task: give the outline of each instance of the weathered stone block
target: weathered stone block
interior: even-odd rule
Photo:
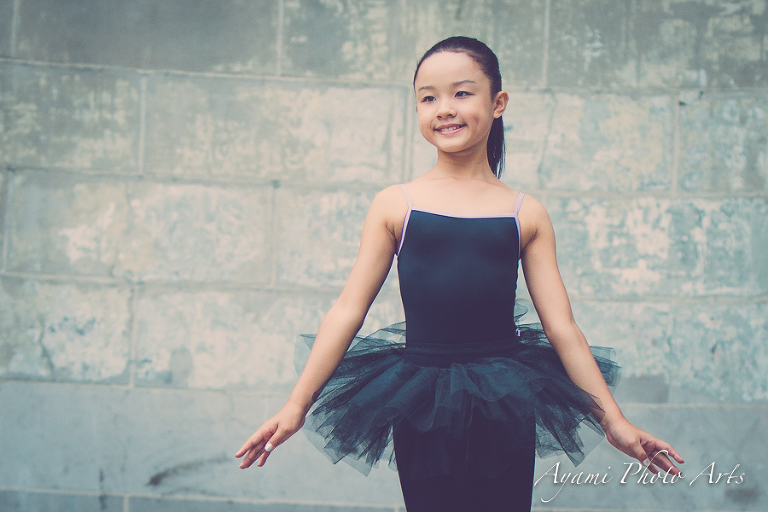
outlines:
[[[110,450],[115,461],[120,460],[119,428],[109,427],[118,431],[107,441],[105,432],[100,432],[104,426],[103,416],[110,407],[110,403],[102,399],[107,396],[114,397],[115,393],[111,387],[81,386],[11,382],[0,382],[0,405],[4,413],[0,416],[0,424],[3,434],[0,438],[0,455],[5,462],[0,467],[0,486],[21,489],[48,489],[105,492],[109,471],[106,464],[106,453]],[[45,457],[33,457],[29,455],[42,445],[49,447]],[[125,395],[124,390],[117,395]]]
[[[572,304],[575,318],[586,337],[590,345],[611,347],[616,349],[616,360],[622,367],[622,381],[617,389],[624,388],[624,378],[646,378],[660,376],[667,382],[673,378],[674,366],[682,356],[673,353],[671,341],[679,307],[665,302],[654,303],[644,302],[594,301],[576,300]],[[695,340],[696,346],[700,348],[700,340]],[[701,357],[692,347],[695,357]]]
[[[393,182],[401,175],[403,163],[405,91],[401,88],[366,88],[305,84],[294,82],[239,80],[219,78],[157,77],[148,78],[146,167],[149,172],[178,175],[269,177],[283,180]]]
[[[768,402],[768,348],[765,342],[768,337],[768,306],[764,303],[721,303],[713,302],[709,304],[676,308],[670,346],[675,355],[674,362],[667,363],[673,385],[671,399],[682,402],[686,395],[694,391],[699,402],[705,397],[711,397],[715,400],[734,402]]]
[[[639,86],[664,87],[751,87],[765,85],[768,80],[768,66],[761,52],[768,15],[763,4],[742,0],[725,5],[701,1],[673,0],[667,3],[648,0],[619,5],[607,0],[581,0],[577,2],[555,2],[551,5],[548,84],[560,87],[583,86],[604,87]]]
[[[626,403],[664,403],[668,402],[670,393],[668,381],[666,375],[657,374],[639,377],[623,377],[619,386],[613,395],[619,404]]]
[[[52,273],[113,277],[130,280],[176,280],[264,282],[270,280],[272,254],[271,189],[193,184],[164,184],[135,181],[114,181],[92,177],[71,178],[54,176],[50,173],[23,173],[15,176],[10,184],[8,268],[14,271]]]
[[[123,512],[124,499],[122,497],[105,495],[88,495],[15,491],[0,491],[0,508],[5,512],[34,512],[38,511],[53,512],[69,512],[73,511],[84,512]]]
[[[0,378],[92,382],[127,384],[131,329],[130,290],[121,287],[51,283],[25,280],[19,278],[5,277],[0,279]]]
[[[512,0],[501,3],[488,1],[469,2],[451,1],[407,2],[401,22],[404,41],[400,42],[403,68],[401,73],[403,80],[412,80],[416,64],[424,52],[440,40],[453,35],[463,35],[476,38],[487,44],[499,58],[504,88],[511,89],[541,85],[544,53],[544,0]]]
[[[575,294],[607,297],[630,296],[697,296],[711,294],[741,296],[763,295],[768,287],[767,265],[768,241],[764,220],[768,206],[763,198],[695,199],[681,201],[648,198],[626,199],[562,199],[546,198],[557,237],[560,268],[567,287]]]
[[[234,453],[265,419],[264,395],[240,395],[183,391],[175,392],[161,391],[129,393],[122,405],[125,410],[110,415],[124,422],[120,438],[129,449],[123,460],[125,470],[113,463],[110,468],[117,471],[110,482],[129,494],[147,496],[200,496],[254,499],[263,499],[266,491],[259,483],[259,473],[240,470]]]
[[[765,58],[764,50],[768,12],[764,3],[741,0],[727,4],[712,4],[702,1],[694,3],[678,0],[669,6],[676,18],[683,18],[693,26],[695,31],[695,39],[691,42],[694,47],[694,59],[689,66],[695,69],[702,69],[706,75],[706,82],[701,85],[713,87],[765,87],[768,83],[768,62]]]
[[[493,17],[486,2],[482,1],[468,3],[457,0],[440,1],[430,0],[428,1],[407,1],[403,7],[403,13],[399,16],[398,25],[401,31],[395,54],[399,56],[397,67],[394,71],[396,77],[411,85],[417,62],[427,50],[440,40],[453,35],[463,35],[476,38],[490,44],[493,25]]]
[[[639,427],[668,442],[681,454],[685,461],[680,467],[684,477],[675,481],[650,480],[650,474],[638,471],[639,463],[616,450],[604,441],[576,469],[568,462],[562,461],[558,469],[558,478],[570,472],[567,484],[553,484],[553,467],[558,459],[538,460],[534,481],[541,479],[535,487],[533,504],[542,510],[563,507],[591,510],[638,510],[638,502],[655,511],[702,510],[740,510],[755,511],[764,510],[768,503],[763,477],[766,466],[760,447],[766,443],[766,421],[768,417],[765,407],[722,406],[671,408],[664,406],[629,406],[622,408],[628,419]],[[607,477],[607,484],[583,483],[589,473]],[[571,483],[571,478],[581,472],[581,484]],[[720,473],[726,474],[717,481]]]
[[[347,278],[357,255],[364,220],[373,197],[373,193],[344,191],[329,192],[280,189],[277,195],[278,271],[278,282],[308,286],[342,286]]]
[[[520,0],[512,2],[510,8],[501,8],[494,2],[429,1],[384,3],[373,0],[348,4],[308,0],[289,0],[285,6],[286,25],[283,70],[286,75],[354,79],[395,80],[411,84],[417,62],[426,50],[443,38],[460,34],[478,38],[491,46],[499,56],[504,76],[514,88],[541,84],[543,49],[544,0]]]
[[[233,455],[245,438],[243,432],[257,427],[264,419],[262,398],[258,396],[236,396],[217,393],[131,390],[108,387],[2,382],[0,386],[0,426],[4,435],[0,439],[0,454],[4,463],[0,467],[0,486],[25,489],[52,489],[113,494],[126,493],[145,495],[174,494],[208,494],[212,496],[256,496],[253,489],[254,474],[239,471]],[[41,445],[49,447],[44,458],[31,456]]]
[[[436,164],[437,158],[436,148],[432,145],[422,136],[415,119],[413,121],[414,127],[412,136],[411,163],[411,173],[405,181],[410,181],[426,173]]]
[[[75,181],[66,176],[57,176],[50,173],[24,173],[12,175],[9,181],[9,200],[6,223],[7,237],[7,268],[14,271],[52,274],[56,273],[113,276],[114,268],[119,260],[120,246],[127,241],[130,208],[125,184],[101,180]]]
[[[700,87],[706,85],[706,73],[701,67],[697,57],[698,33],[700,23],[692,16],[681,11],[677,16],[676,11],[681,7],[674,2],[665,3],[644,0],[636,3],[629,17],[624,20],[625,31],[632,53],[627,68],[627,75],[631,76],[630,66],[634,65],[635,85],[653,87]],[[692,13],[703,6],[689,1],[686,7]]]
[[[254,388],[273,391],[290,391],[297,375],[294,365],[294,352],[299,334],[315,332],[323,316],[332,303],[332,296],[291,295],[240,291],[156,292],[149,291],[141,295],[138,303],[137,384],[144,386],[164,386],[206,388]]]
[[[353,3],[327,2],[316,0],[288,0],[285,4],[285,20],[282,71],[284,75],[387,80],[391,77],[391,62],[395,55],[390,48],[397,36],[397,4],[367,0]]]
[[[19,4],[21,8],[17,57],[31,60],[70,63],[84,63],[142,68],[227,72],[257,74],[272,74],[276,72],[276,44],[278,20],[278,0],[252,2],[241,0],[227,0],[215,3],[174,0],[158,3],[147,0],[128,2],[100,2],[96,0],[79,0],[65,4],[51,0],[25,0]]]
[[[0,162],[11,166],[62,167],[131,172],[136,171],[139,133],[139,79],[138,75],[117,71],[96,71],[59,68],[44,68],[12,63],[0,63],[0,108],[4,113],[4,119],[0,127]]]
[[[768,94],[755,92],[748,94],[736,94],[718,93],[706,95],[683,96],[680,108],[680,132],[681,148],[679,188],[689,191],[723,192],[734,191],[752,191],[765,190],[768,179]]]
[[[289,392],[297,378],[297,365],[308,349],[298,339],[298,334],[312,334],[316,332],[324,315],[334,302],[334,294],[318,295],[236,291],[148,291],[139,296],[137,312],[136,384],[141,386],[222,389],[255,389],[273,392]],[[403,320],[399,298],[390,292],[379,298],[371,309],[361,333],[365,334],[381,327]]]
[[[627,37],[630,5],[609,0],[577,0],[568,2],[552,2],[550,8],[550,20],[547,77],[547,85],[557,87],[591,86],[613,88],[619,86],[634,85],[636,81],[636,68],[635,55]]]
[[[629,402],[755,402],[768,401],[768,380],[764,370],[768,365],[768,352],[764,341],[768,335],[768,305],[748,302],[642,302],[603,302],[578,300],[573,305],[575,317],[591,345],[608,346],[616,349],[616,359],[622,367],[622,380],[617,389],[617,397]]]
[[[506,154],[505,171],[502,176],[504,181],[514,188],[526,191],[532,188],[543,188],[547,185],[540,182],[539,170],[542,164],[547,146],[551,121],[555,105],[554,98],[549,94],[521,93],[511,93],[509,105],[504,115]]]
[[[539,87],[543,85],[544,29],[545,0],[507,0],[503,3],[487,1],[492,30],[486,42],[499,58],[504,89],[511,90],[529,87]],[[454,33],[462,34],[461,30]],[[466,2],[460,4],[466,7]]]
[[[12,43],[11,39],[12,33],[12,29],[14,2],[13,0],[0,0],[0,57],[13,57],[12,52]]]
[[[673,109],[670,97],[662,96],[634,97],[614,95],[583,95],[557,94],[540,177],[541,186],[549,189],[630,191],[635,190],[660,190],[670,188],[673,144]]]
[[[366,478],[348,467],[333,467],[300,433],[277,449],[265,467],[240,470],[233,454],[266,418],[282,406],[285,396],[271,400],[262,394],[225,394],[218,392],[124,389],[102,387],[0,382],[0,426],[4,435],[0,439],[0,486],[4,487],[137,495],[148,498],[152,496],[229,498],[237,500],[340,504],[397,504],[400,498],[396,473],[385,468]],[[49,447],[45,457],[30,457],[42,445]]]

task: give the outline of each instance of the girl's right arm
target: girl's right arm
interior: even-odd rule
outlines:
[[[239,468],[248,468],[260,457],[258,467],[263,466],[271,451],[300,429],[303,425],[305,417],[320,390],[333,374],[360,328],[371,305],[389,272],[398,242],[399,225],[405,214],[406,205],[397,187],[390,187],[381,192],[374,198],[364,224],[358,256],[347,281],[338,299],[328,312],[321,324],[307,362],[285,406],[257,430],[236,453],[237,458],[244,456]]]

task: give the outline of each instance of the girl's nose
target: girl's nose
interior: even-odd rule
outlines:
[[[453,117],[456,113],[454,108],[452,102],[448,101],[442,101],[439,106],[437,112],[437,116],[441,118],[448,117]]]

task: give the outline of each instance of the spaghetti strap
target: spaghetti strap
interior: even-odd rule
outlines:
[[[409,192],[405,184],[398,184],[398,186],[401,190],[402,191],[407,203],[409,211],[410,209],[411,211],[413,204],[413,203]]]
[[[403,224],[401,232],[400,240],[396,254],[399,256],[399,254],[402,248],[408,223],[413,206],[412,199],[405,184],[398,184],[404,196],[407,203],[408,208],[406,214],[404,218]]]
[[[525,195],[523,192],[519,192],[517,196],[516,201],[513,212],[513,215],[516,216],[518,215],[523,200]]]

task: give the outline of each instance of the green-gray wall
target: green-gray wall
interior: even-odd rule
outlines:
[[[355,257],[362,221],[375,191],[426,172],[435,156],[416,130],[410,81],[417,57],[441,37],[460,33],[480,38],[497,50],[512,103],[505,116],[508,152],[506,181],[544,201],[557,232],[559,262],[578,322],[592,344],[614,346],[624,370],[617,396],[629,420],[669,441],[686,457],[686,479],[672,484],[620,481],[630,459],[603,442],[577,471],[610,475],[606,485],[565,484],[559,494],[549,475],[535,487],[534,509],[595,511],[768,510],[768,222],[768,3],[764,0],[213,0],[0,0],[0,428],[0,508],[4,511],[219,511],[336,512],[404,510],[395,473],[384,467],[366,479],[344,464],[333,466],[300,435],[279,448],[264,469],[240,471],[232,455],[246,437],[281,404],[295,379],[293,352],[295,334],[313,331],[338,293]],[[363,330],[402,319],[395,275],[390,276]],[[732,473],[744,479],[708,483],[709,473]],[[558,459],[538,461],[537,476],[546,474]],[[563,462],[559,478],[574,468]]]

